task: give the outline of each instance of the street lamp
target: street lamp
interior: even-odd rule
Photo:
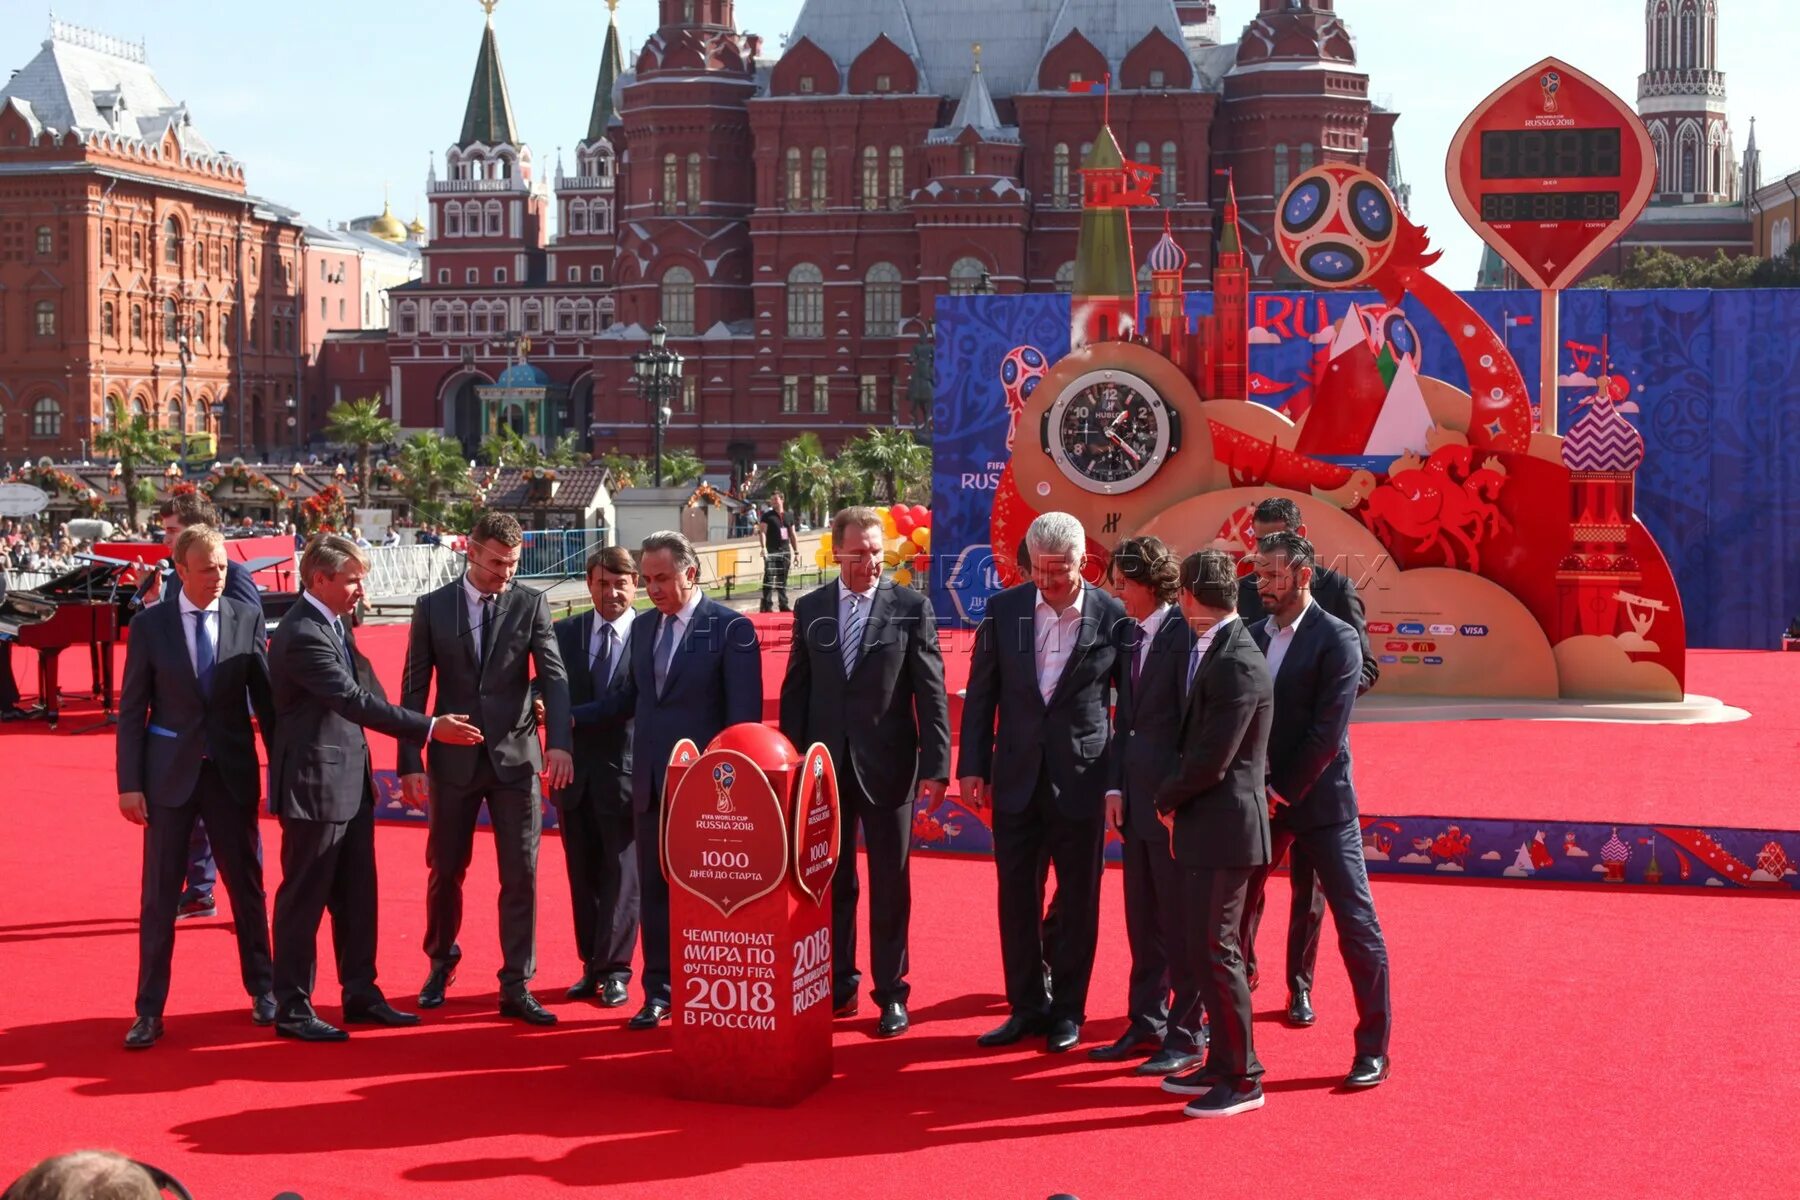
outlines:
[[[178,332],[177,341],[180,375],[181,411],[182,416],[181,441],[182,458],[184,465],[189,455],[188,428],[190,423],[189,416],[190,401],[187,384],[188,364],[192,354],[186,328],[185,321]]]
[[[684,360],[682,355],[666,346],[667,330],[660,320],[651,331],[649,348],[632,356],[634,378],[642,395],[651,408],[654,452],[653,478],[655,487],[663,485],[663,438],[671,413],[669,403],[682,375]]]

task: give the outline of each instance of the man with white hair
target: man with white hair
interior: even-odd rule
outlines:
[[[1080,575],[1088,539],[1078,519],[1054,511],[1038,517],[1027,532],[1031,581],[994,595],[977,632],[961,728],[959,784],[964,803],[977,808],[991,803],[1003,962],[1010,1013],[1006,1022],[979,1039],[983,1046],[1005,1046],[1042,1032],[1050,1052],[1065,1052],[1077,1044],[1096,949],[1110,747],[1109,703],[1129,621],[1118,599],[1085,583]],[[1052,985],[1045,996],[1042,924],[1046,855],[1055,869],[1059,901],[1058,932],[1049,949]]]

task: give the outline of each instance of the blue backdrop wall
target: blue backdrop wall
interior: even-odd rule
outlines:
[[[1800,290],[1606,292],[1583,290],[1564,294],[1561,311],[1561,372],[1575,380],[1559,397],[1561,430],[1579,416],[1580,378],[1605,368],[1587,347],[1606,347],[1612,373],[1627,376],[1641,411],[1631,417],[1646,439],[1646,458],[1638,480],[1637,509],[1670,560],[1684,603],[1690,646],[1772,649],[1800,607]],[[1053,362],[1069,349],[1069,298],[1061,295],[939,299],[937,317],[932,596],[943,622],[966,625],[978,621],[996,584],[987,540],[993,489],[1005,465],[1008,412],[999,372],[1003,359],[1015,346],[1034,345]],[[1281,405],[1304,393],[1317,345],[1313,338],[1355,303],[1380,303],[1371,293],[1260,293],[1254,298],[1251,367],[1269,404]],[[1539,337],[1535,292],[1478,292],[1463,297],[1507,340],[1537,402]],[[1431,317],[1409,298],[1406,306],[1423,342],[1422,373],[1468,387],[1453,346]],[[1210,310],[1210,294],[1189,296],[1192,314]]]

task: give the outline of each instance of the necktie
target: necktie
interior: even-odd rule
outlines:
[[[678,629],[678,619],[665,614],[662,619],[662,628],[657,647],[654,668],[654,680],[659,697],[663,691],[672,665]]]
[[[1190,656],[1190,662],[1187,674],[1186,693],[1191,694],[1204,651],[1208,643],[1204,641],[1196,642]]]
[[[849,598],[850,610],[845,626],[842,653],[845,674],[848,678],[853,672],[860,658],[861,643],[866,623],[866,618],[862,606],[862,597],[852,593]]]
[[[491,651],[494,608],[494,595],[483,595],[480,602],[479,659],[480,664],[484,669]]]
[[[354,675],[354,662],[350,649],[347,631],[341,618],[333,618],[332,627],[339,641],[340,653],[347,669]]]
[[[1148,651],[1148,633],[1141,621],[1137,626],[1137,638],[1133,645],[1133,653],[1131,677],[1134,700],[1138,693],[1144,661]]]
[[[599,641],[599,647],[593,658],[591,665],[591,685],[594,696],[599,697],[606,691],[610,680],[613,649],[614,630],[610,624],[602,622],[600,626],[601,635]]]
[[[202,697],[211,699],[216,653],[215,643],[208,619],[210,614],[204,610],[196,610],[193,614],[195,621],[196,675]]]

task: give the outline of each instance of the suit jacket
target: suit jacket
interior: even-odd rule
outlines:
[[[838,615],[843,591],[841,583],[815,589],[796,602],[793,641],[780,696],[781,730],[802,753],[813,743],[824,744],[836,763],[850,762],[871,804],[896,809],[914,797],[918,780],[948,780],[951,763],[947,690],[933,611],[923,594],[884,581],[878,585],[863,629],[860,653],[851,676],[845,677]]]
[[[483,732],[484,742],[473,746],[433,745],[428,756],[431,775],[456,783],[470,783],[484,755],[491,762],[496,779],[506,783],[527,780],[544,769],[533,706],[532,672],[535,668],[546,710],[547,740],[551,749],[572,750],[568,682],[544,596],[539,593],[511,587],[497,598],[488,661],[481,665],[470,623],[463,581],[458,578],[418,599],[412,619],[401,700],[402,706],[424,714],[434,673],[437,685],[431,714],[467,713]],[[425,771],[422,740],[401,744],[397,764],[402,775]]]
[[[1276,824],[1294,832],[1357,820],[1359,811],[1351,774],[1349,723],[1362,675],[1355,631],[1315,603],[1306,613],[1274,679],[1274,720],[1269,742],[1269,783],[1287,803],[1277,814]],[[1265,619],[1251,629],[1257,645],[1267,651],[1272,623]]]
[[[634,725],[629,712],[620,717],[577,724],[573,741],[574,775],[570,786],[551,797],[563,809],[591,802],[599,811],[617,814],[630,812],[633,766],[632,741]],[[591,611],[559,620],[553,626],[567,674],[571,706],[576,711],[592,712],[587,706],[597,699],[588,656],[597,612]],[[630,677],[629,642],[617,649],[607,692],[625,688]],[[632,632],[647,618],[640,613],[632,622]]]
[[[144,792],[150,804],[172,807],[186,803],[193,793],[204,757],[211,757],[234,797],[253,809],[260,797],[259,762],[249,716],[253,708],[268,746],[276,728],[260,601],[254,609],[227,597],[220,601],[211,697],[203,696],[188,649],[180,604],[157,604],[132,620],[119,708],[115,761],[120,792]]]
[[[705,597],[696,608],[675,650],[664,690],[659,697],[654,682],[654,650],[662,615],[654,610],[638,615],[629,634],[629,676],[609,694],[574,709],[573,720],[580,725],[628,716],[634,720],[632,794],[634,812],[655,812],[660,804],[667,764],[677,742],[687,737],[702,749],[727,726],[762,720],[762,680],[760,651],[753,624],[746,616]]]
[[[1123,793],[1127,834],[1162,844],[1169,835],[1158,819],[1154,802],[1157,789],[1168,775],[1180,741],[1187,665],[1195,636],[1177,606],[1166,615],[1153,638],[1140,678],[1134,686],[1131,676],[1139,630],[1132,628],[1120,655],[1118,697],[1114,712],[1111,787]]]
[[[1351,626],[1358,639],[1361,665],[1359,693],[1368,691],[1379,679],[1379,665],[1367,632],[1364,608],[1354,583],[1345,575],[1325,566],[1315,566],[1312,590],[1313,601],[1337,619]],[[1255,578],[1252,574],[1239,581],[1239,615],[1245,622],[1255,625],[1267,616],[1256,590]]]
[[[249,607],[257,613],[262,614],[262,595],[248,569],[240,562],[228,559],[224,592],[224,598],[236,601]],[[160,603],[172,602],[180,593],[180,582],[171,565],[170,570],[164,573],[164,577]]]
[[[276,733],[270,748],[270,800],[275,813],[304,820],[347,822],[354,818],[374,786],[365,726],[401,740],[423,741],[430,733],[430,719],[416,711],[391,705],[361,685],[342,656],[339,640],[325,616],[303,595],[287,612],[272,639],[268,650],[276,717]]]
[[[1261,866],[1271,861],[1271,838],[1266,796],[1267,750],[1272,721],[1272,688],[1265,659],[1240,619],[1221,628],[1206,650],[1181,709],[1181,733],[1175,770],[1156,792],[1156,810],[1175,815],[1172,849],[1178,862],[1186,867],[1219,869]]]
[[[991,783],[996,811],[1020,812],[1029,805],[1041,775],[1046,775],[1056,802],[1070,816],[1100,815],[1112,773],[1109,758],[1111,727],[1108,712],[1113,687],[1132,625],[1117,598],[1084,584],[1083,609],[1074,650],[1047,705],[1039,690],[1036,665],[1034,611],[1040,594],[1027,582],[991,597],[986,616],[977,630],[961,726],[960,777],[977,776]]]

